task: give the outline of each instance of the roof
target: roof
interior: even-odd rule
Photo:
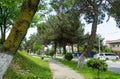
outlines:
[[[107,39],[106,44],[116,43],[120,43],[120,39],[116,40],[108,40]]]

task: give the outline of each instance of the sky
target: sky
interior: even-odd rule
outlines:
[[[109,18],[111,19],[107,22],[101,23],[103,24],[98,25],[97,32],[97,34],[100,34],[103,39],[104,37],[104,41],[109,40],[115,40],[120,39],[120,27],[119,29],[116,25],[116,23],[113,18]],[[91,24],[86,24],[85,27],[85,33],[89,32],[90,34],[91,30]]]

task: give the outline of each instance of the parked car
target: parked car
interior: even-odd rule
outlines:
[[[120,57],[113,53],[99,53],[101,54],[96,54],[95,53],[94,58],[99,58],[103,60],[118,60],[119,58]]]

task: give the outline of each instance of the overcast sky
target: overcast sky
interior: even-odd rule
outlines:
[[[107,22],[101,23],[103,24],[98,25],[97,32],[97,34],[99,34],[103,37],[101,38],[105,38],[105,40],[103,41],[110,40],[115,40],[120,39],[120,28],[116,27],[116,23],[113,18],[109,18],[111,19]],[[85,26],[85,33],[92,31],[91,30],[91,24],[88,25],[87,23]]]

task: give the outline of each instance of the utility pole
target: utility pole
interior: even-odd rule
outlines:
[[[98,38],[98,42],[99,50],[99,55],[100,53],[100,35]]]

